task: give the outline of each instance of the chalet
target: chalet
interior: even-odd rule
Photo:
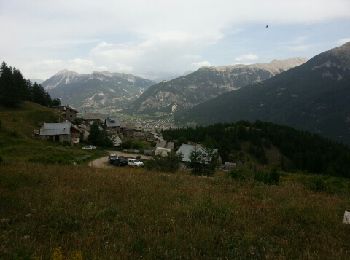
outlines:
[[[164,147],[171,150],[172,152],[174,150],[175,146],[174,142],[167,142],[166,146]]]
[[[77,117],[78,111],[75,109],[69,106],[58,106],[54,108],[58,109],[60,112],[60,119],[63,121],[67,120],[71,122],[75,120]]]
[[[166,146],[167,142],[164,140],[159,140],[156,144],[156,148],[166,148]]]
[[[104,121],[105,115],[100,114],[96,113],[85,113],[87,114],[83,114],[82,117],[83,120],[86,125],[91,125],[95,123],[96,123],[101,126]]]
[[[44,123],[44,125],[40,128],[39,133],[40,138],[47,140],[55,141],[59,142],[64,143],[64,142],[73,144],[78,143],[79,143],[80,132],[78,128],[71,124],[71,122],[67,121],[66,122],[56,123]]]
[[[155,152],[155,156],[167,157],[171,153],[171,149],[164,148],[160,147],[156,147]]]
[[[142,132],[142,128],[140,125],[136,125],[128,123],[129,124],[123,124],[121,128],[121,131],[124,137],[138,139],[147,139],[148,134],[143,131]]]
[[[121,122],[116,118],[107,117],[105,120],[105,125],[108,132],[115,133],[120,133],[121,127]]]
[[[212,158],[210,158],[210,156],[205,148],[199,144],[193,144],[195,145],[189,144],[182,144],[176,152],[177,155],[182,155],[182,162],[189,163],[187,162],[191,162],[191,156],[192,152],[197,151],[201,153],[205,161],[205,163],[209,163]],[[218,150],[216,149],[213,150],[214,153],[218,153]]]
[[[174,149],[174,143],[172,142],[168,142],[164,140],[159,140],[156,144],[155,150],[155,154],[156,156],[167,157]]]

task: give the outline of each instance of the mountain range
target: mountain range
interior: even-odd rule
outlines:
[[[166,113],[171,113],[185,109],[187,109],[216,97],[221,94],[244,87],[253,83],[261,82],[293,67],[303,64],[306,60],[302,58],[296,58],[285,60],[275,60],[270,63],[266,63],[247,65],[219,66],[220,67],[203,67],[187,75],[168,81],[164,81],[154,85],[149,88],[137,99],[133,102],[130,108],[132,112],[147,114],[159,112]]]
[[[185,111],[180,111],[175,114],[175,118],[179,123],[211,124],[217,122],[231,122],[241,120],[256,121],[254,120],[268,121],[286,125],[320,134],[350,145],[350,42],[341,46],[319,54],[304,64],[277,75],[260,83],[255,84],[224,94]]]
[[[122,109],[130,102],[134,100],[142,94],[147,88],[156,82],[129,74],[105,72],[94,72],[90,74],[79,74],[75,72],[66,70],[62,70],[42,83],[42,85],[49,93],[52,97],[61,99],[62,104],[69,104],[80,110],[89,111],[96,111],[100,112],[107,111],[109,112]]]

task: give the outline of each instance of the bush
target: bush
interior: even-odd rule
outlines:
[[[218,164],[218,155],[214,150],[210,149],[206,149],[205,153],[201,150],[195,150],[191,153],[190,157],[190,161],[191,160],[189,165],[192,170],[191,173],[195,175],[202,175],[200,176],[207,175],[205,176],[213,175]]]
[[[248,177],[245,173],[244,170],[240,169],[234,169],[228,173],[230,177],[236,180],[242,181],[246,180],[247,176]]]
[[[320,192],[324,192],[328,191],[328,186],[326,181],[321,177],[316,176],[311,178],[310,178],[306,184],[309,189],[313,191]]]
[[[12,137],[17,138],[20,136],[18,132],[14,130],[10,130],[12,131],[9,131],[9,135]]]
[[[103,128],[101,131],[99,126],[95,121],[91,127],[90,132],[90,133],[88,137],[88,141],[92,144],[97,146],[106,147],[113,147],[113,143],[112,142],[108,136],[106,131]]]
[[[264,148],[260,145],[256,145],[250,144],[248,151],[248,152],[256,158],[258,162],[264,165],[268,163],[268,160],[267,160]]]
[[[254,180],[259,182],[263,182],[264,184],[273,185],[278,185],[280,180],[280,173],[275,169],[274,169],[269,172],[259,171],[261,172],[256,172],[254,176]]]
[[[155,157],[151,160],[145,162],[145,168],[148,170],[152,170],[168,172],[175,172],[179,169],[181,160],[181,156],[177,155],[173,152],[171,153],[170,153],[168,157],[163,157],[157,156]]]
[[[122,149],[136,149],[140,150],[149,149],[151,147],[150,144],[146,141],[136,140],[130,139],[126,139],[128,140],[124,140],[121,146]]]

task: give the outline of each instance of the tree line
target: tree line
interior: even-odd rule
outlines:
[[[44,89],[41,85],[35,82],[33,83],[29,80],[25,79],[19,69],[9,66],[3,61],[0,68],[0,105],[7,107],[18,107],[22,102],[26,101],[30,101],[45,106],[56,106],[60,105],[60,99],[52,99],[48,93]]]
[[[203,127],[175,129],[167,130],[163,131],[163,139],[175,141],[179,146],[182,143],[191,142],[200,143],[208,147],[217,148],[223,161],[236,161],[240,154],[245,153],[249,153],[254,157],[262,164],[269,164],[265,152],[273,147],[277,148],[280,153],[280,168],[287,171],[295,171],[299,170],[314,173],[326,174],[336,176],[350,177],[350,149],[346,145],[340,144],[315,134],[304,131],[300,131],[286,126],[282,126],[271,123],[257,121],[253,123],[244,121],[227,124],[219,124]],[[248,148],[244,152],[242,148],[248,145]]]

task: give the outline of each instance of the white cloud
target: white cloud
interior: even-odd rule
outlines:
[[[236,58],[235,59],[236,62],[241,63],[245,63],[243,64],[250,63],[257,61],[260,58],[256,55],[251,53],[249,54],[245,54],[240,56]]]
[[[73,67],[80,72],[85,72],[88,68],[95,69],[101,67],[114,71],[122,71],[145,75],[181,72],[193,68],[194,64],[202,62],[201,51],[225,38],[225,30],[231,31],[245,23],[280,24],[301,24],[318,22],[341,18],[350,18],[350,0],[263,0],[218,0],[214,2],[209,0],[103,0],[97,1],[75,0],[68,1],[46,0],[27,1],[23,0],[0,1],[0,29],[2,36],[0,43],[0,56],[9,63],[23,69],[28,76],[47,77],[56,72],[55,69],[61,66],[68,68]],[[44,64],[49,60],[60,61],[43,68],[37,67],[38,64]],[[301,44],[292,48],[301,48]]]
[[[285,46],[287,50],[294,52],[304,52],[312,48],[313,46],[312,44],[308,43],[309,38],[306,36],[300,36],[289,42],[284,43]]]
[[[66,69],[79,72],[80,73],[90,73],[96,70],[106,70],[107,68],[103,66],[97,66],[92,60],[83,59],[75,58],[77,59],[59,60],[61,59],[51,60],[40,60],[36,61],[34,60],[30,62],[24,64],[21,69],[25,72],[30,70],[30,78],[35,78],[46,79],[45,75],[52,75],[61,70]]]
[[[337,41],[337,45],[342,45],[346,43],[350,42],[350,37],[348,38],[344,38],[340,39]]]
[[[193,69],[194,70],[198,69],[198,68],[211,66],[211,63],[208,61],[201,61],[197,62],[193,62],[191,65]]]

